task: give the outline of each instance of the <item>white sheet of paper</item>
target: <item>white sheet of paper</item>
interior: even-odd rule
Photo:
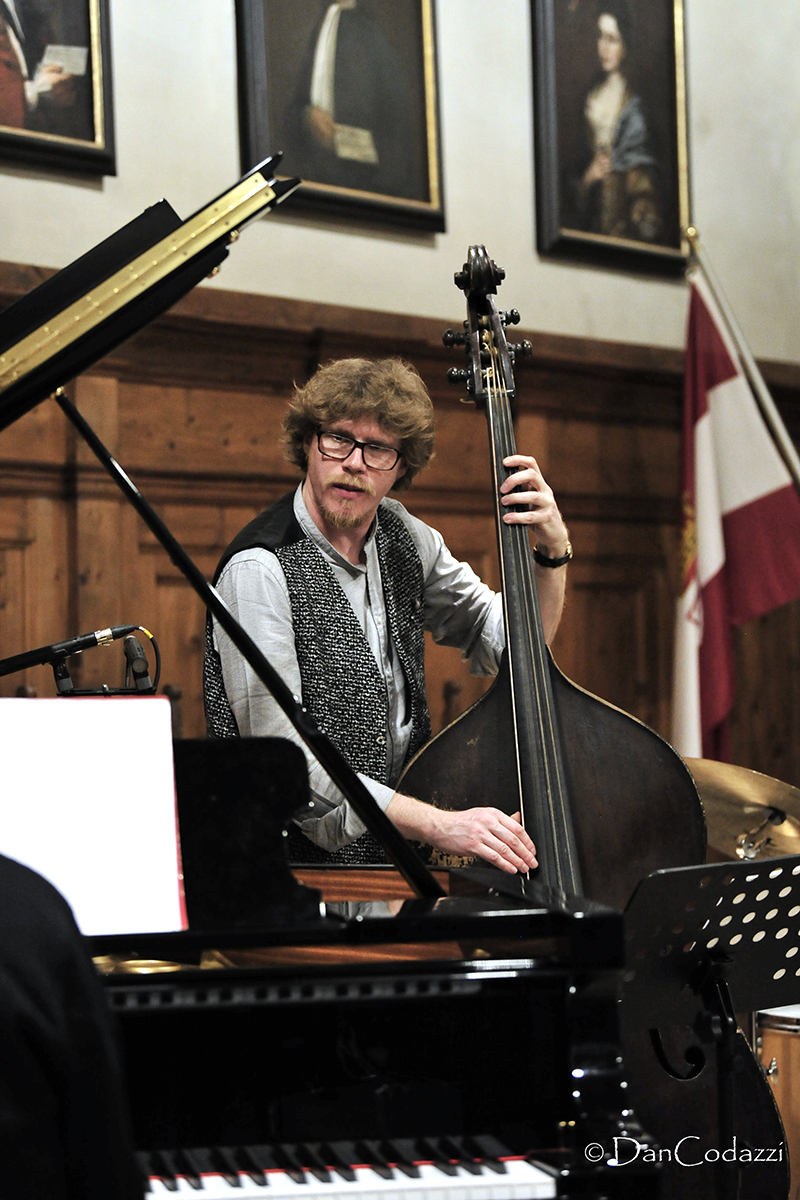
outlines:
[[[37,870],[67,898],[84,935],[174,931],[185,927],[180,875],[170,705],[166,697],[0,699],[0,852]]]
[[[88,48],[80,46],[58,45],[47,45],[41,61],[42,64],[60,66],[64,73],[75,76],[84,76],[86,71],[88,56]]]
[[[371,130],[337,123],[334,127],[334,144],[337,157],[349,160],[378,165],[379,159],[377,150]]]

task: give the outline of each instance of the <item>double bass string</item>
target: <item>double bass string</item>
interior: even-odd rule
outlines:
[[[558,735],[547,660],[547,650],[542,627],[527,527],[503,523],[501,507],[498,521],[500,554],[504,560],[504,542],[509,547],[508,562],[500,562],[505,581],[504,602],[507,630],[519,629],[519,648],[529,655],[530,669],[524,673],[529,686],[528,703],[538,729],[538,744],[527,744],[527,755],[521,752],[520,729],[530,729],[530,723],[517,721],[517,696],[520,690],[520,672],[514,672],[514,656],[509,646],[509,666],[512,673],[512,703],[514,707],[514,733],[522,812],[532,804],[536,813],[534,834],[541,845],[540,853],[547,879],[563,891],[580,892],[579,872],[558,749]],[[503,458],[516,452],[511,405],[511,391],[504,380],[503,362],[496,339],[484,329],[483,348],[488,357],[488,366],[485,373],[497,503],[499,508]],[[532,777],[533,793],[526,777],[525,762]],[[516,620],[509,620],[509,608],[513,603]],[[511,583],[517,596],[506,596]],[[499,316],[494,314],[502,336]]]
[[[500,473],[503,455],[495,423],[500,416],[496,369],[496,347],[485,329],[481,341],[484,353],[489,354],[490,364],[484,373],[484,380],[487,391],[487,413],[492,454],[492,467],[495,497],[498,504],[500,495],[499,488],[501,480]],[[517,691],[514,678],[514,657],[508,644],[511,625],[509,614],[510,597],[508,587],[503,587],[503,602],[507,647],[507,659],[510,678],[510,692],[513,716],[513,731],[517,768],[517,781],[520,811],[523,828],[529,815],[526,811],[526,793],[519,739],[519,722],[517,716]],[[507,581],[509,574],[505,556],[505,545],[500,518],[498,518],[498,549],[501,578]]]

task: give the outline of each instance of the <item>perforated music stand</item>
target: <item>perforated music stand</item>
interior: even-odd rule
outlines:
[[[721,1144],[729,1145],[734,1131],[732,1092],[737,1024],[735,1013],[793,1004],[800,1000],[800,855],[757,862],[726,863],[658,871],[641,880],[626,909],[626,962],[621,1022],[630,1030],[684,1025],[693,1026],[701,1040],[717,1042],[718,1129]],[[719,1161],[721,1194],[732,1197],[738,1196],[738,1167]]]
[[[709,1006],[708,980],[711,976],[724,983],[740,1013],[800,1002],[800,855],[757,862],[725,863],[656,871],[640,882],[626,908],[626,964],[624,997],[625,1021],[633,1028],[693,1024]]]

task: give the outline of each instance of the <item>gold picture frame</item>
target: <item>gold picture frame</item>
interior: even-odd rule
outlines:
[[[436,57],[434,0],[353,0],[334,6],[323,0],[236,0],[241,154],[244,172],[269,154],[283,151],[282,173],[304,180],[292,198],[291,213],[304,212],[434,231],[444,231]]]
[[[29,163],[60,171],[105,174],[116,174],[114,139],[109,18],[109,0],[51,0],[45,5],[24,0],[0,0],[0,160]]]
[[[691,225],[683,0],[531,0],[533,30],[537,245],[541,254],[588,261],[600,265],[671,274],[683,271],[689,249],[685,231]]]

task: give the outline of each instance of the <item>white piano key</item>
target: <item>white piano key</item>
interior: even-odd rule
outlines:
[[[411,1179],[395,1169],[395,1179],[384,1180],[368,1167],[356,1167],[356,1182],[349,1182],[334,1174],[329,1183],[322,1183],[307,1173],[305,1183],[298,1184],[282,1171],[267,1170],[268,1186],[258,1186],[245,1174],[239,1174],[240,1187],[232,1187],[220,1175],[206,1174],[202,1176],[203,1187],[201,1191],[193,1189],[184,1177],[179,1177],[177,1191],[171,1191],[158,1179],[151,1179],[151,1195],[161,1199],[170,1196],[205,1198],[209,1200],[324,1200],[325,1196],[343,1200],[477,1200],[544,1200],[556,1196],[556,1180],[534,1165],[523,1160],[508,1160],[506,1174],[498,1175],[485,1168],[483,1175],[475,1176],[460,1168],[456,1176],[446,1176],[430,1164],[420,1164],[420,1179]]]

